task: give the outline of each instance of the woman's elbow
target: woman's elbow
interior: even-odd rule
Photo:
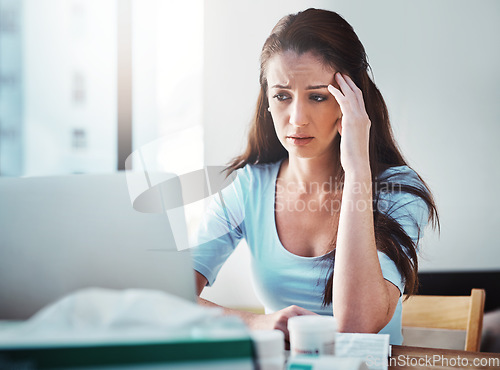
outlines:
[[[387,325],[392,316],[389,316],[387,311],[378,310],[374,312],[367,312],[363,313],[351,311],[346,313],[335,315],[337,323],[338,332],[355,333],[377,333]]]
[[[372,322],[373,321],[368,321],[364,322],[363,320],[337,320],[338,331],[344,333],[377,333],[386,325],[378,325]]]

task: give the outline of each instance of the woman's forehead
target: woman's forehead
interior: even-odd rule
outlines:
[[[269,61],[266,70],[266,78],[269,88],[276,84],[286,86],[296,83],[306,83],[315,85],[324,84],[328,84],[333,81],[333,77],[336,71],[332,67],[325,65],[321,58],[311,52],[299,54],[293,51],[285,51],[287,52],[275,54]]]

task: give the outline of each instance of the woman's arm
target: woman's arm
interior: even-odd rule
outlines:
[[[223,307],[202,298],[198,298],[198,302],[200,305],[212,307],[219,307],[223,309],[225,314],[230,315],[237,315],[244,321],[251,330],[266,330],[277,329],[282,331],[285,335],[285,340],[289,342],[289,335],[287,327],[288,319],[294,316],[305,315],[313,315],[316,314],[298,306],[290,306],[271,314],[259,314]],[[207,283],[207,279],[202,274],[195,270],[197,292],[198,296],[200,295]]]
[[[244,322],[250,327],[254,320],[256,314],[249,312],[232,309],[223,307],[218,305],[214,303],[199,297],[198,302],[200,305],[212,307],[218,307],[223,308],[225,314],[232,315],[236,315],[243,319]],[[196,282],[197,294],[199,296],[208,282],[206,278],[202,274],[197,271],[195,271]]]
[[[338,101],[342,111],[341,163],[345,173],[344,183],[337,238],[335,261],[335,269],[333,281],[334,313],[338,323],[339,331],[354,332],[378,332],[389,322],[393,315],[400,295],[399,287],[384,279],[378,257],[375,240],[373,217],[372,187],[369,157],[369,132],[371,123],[365,109],[361,91],[348,76],[337,73],[336,78],[342,92],[332,87],[328,88]]]
[[[372,206],[371,179],[369,171],[350,174],[346,173],[339,224],[335,261],[335,270],[333,283],[334,291],[334,312],[337,319],[340,331],[355,332],[378,332],[389,322],[393,315],[400,295],[400,289],[383,277],[375,243]]]

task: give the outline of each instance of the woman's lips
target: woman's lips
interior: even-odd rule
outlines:
[[[287,136],[286,139],[289,142],[294,145],[300,146],[305,145],[306,145],[311,142],[314,138],[315,137],[305,137],[299,136],[301,137],[295,136]]]

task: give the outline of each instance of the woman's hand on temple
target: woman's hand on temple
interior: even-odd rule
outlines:
[[[358,88],[349,76],[336,73],[335,78],[340,88],[340,90],[330,85],[328,87],[329,92],[335,97],[342,111],[342,117],[340,120],[341,146],[340,144],[341,165],[346,173],[368,170],[370,169],[369,154],[369,135],[371,123],[365,107],[362,91]]]
[[[250,329],[255,330],[271,330],[276,329],[280,330],[284,333],[286,342],[290,341],[289,340],[289,335],[287,323],[289,318],[296,316],[307,315],[315,315],[317,314],[308,310],[298,306],[292,305],[271,314],[255,314],[252,319],[250,323]]]

